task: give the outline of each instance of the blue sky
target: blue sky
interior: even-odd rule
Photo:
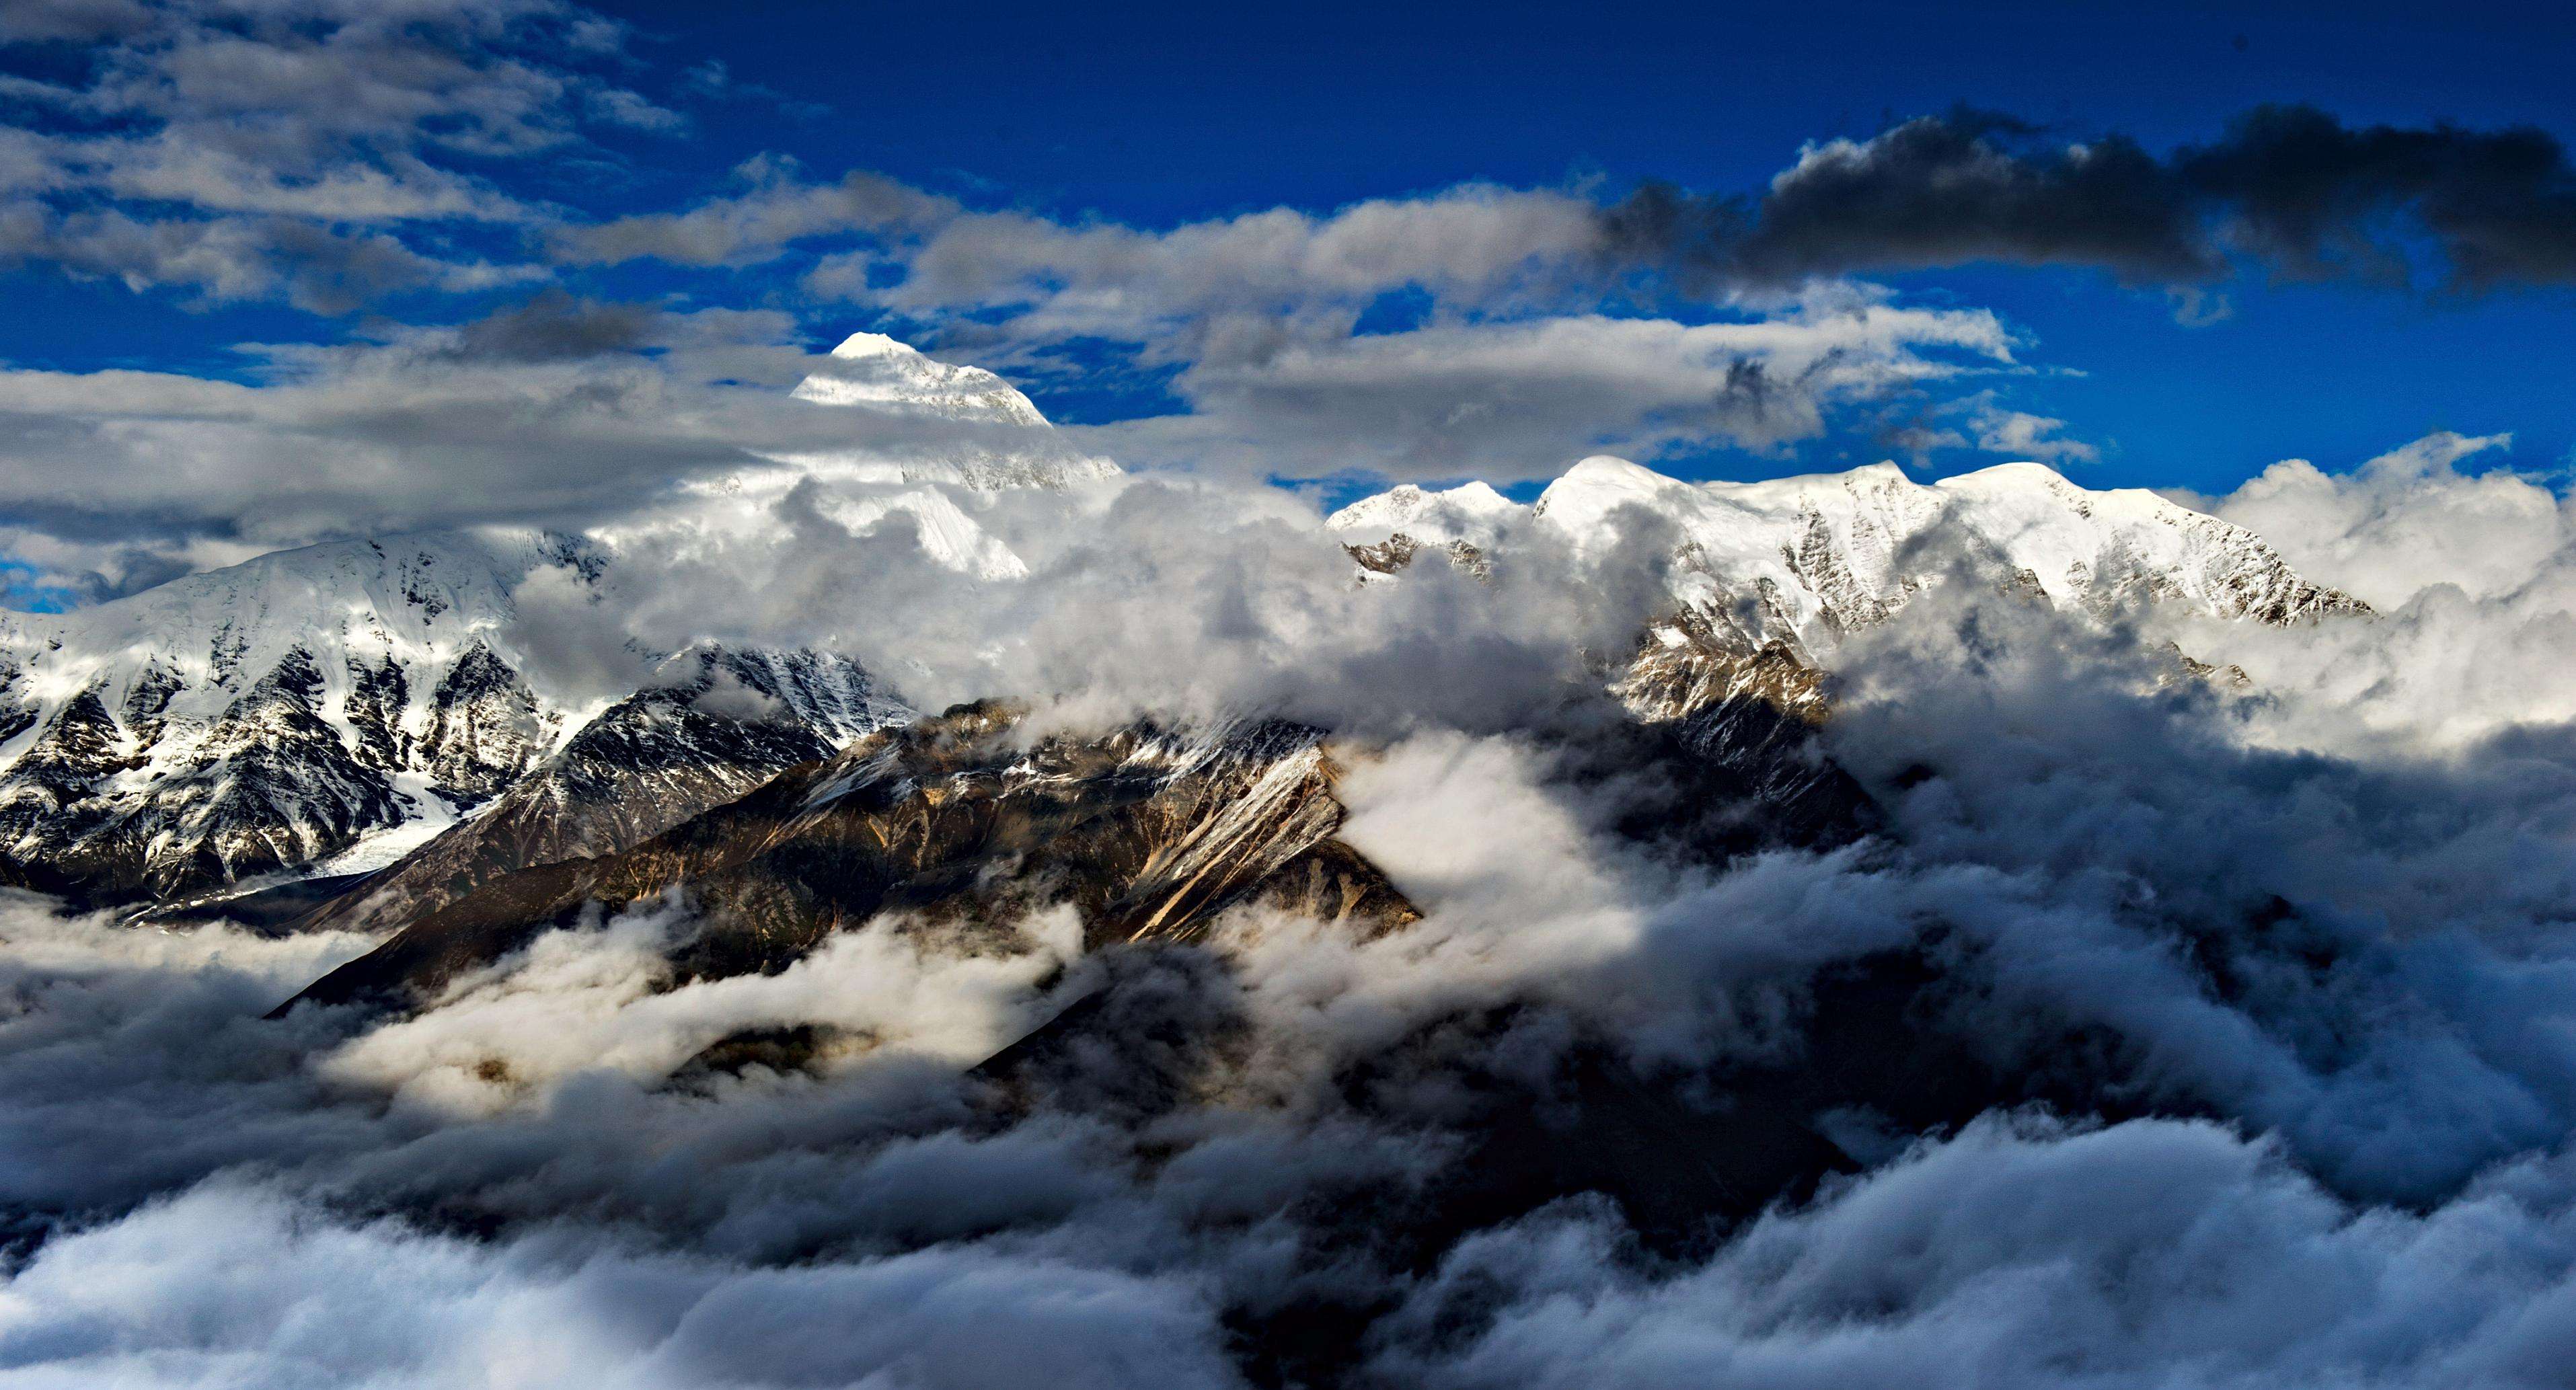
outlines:
[[[1519,185],[1658,177],[1701,188],[1758,188],[1809,140],[1872,134],[1888,121],[1966,102],[2086,130],[2123,129],[2156,146],[2209,137],[2227,116],[2262,101],[2310,101],[2358,121],[2537,125],[2576,135],[2576,84],[2566,80],[2576,16],[2542,7],[1966,5],[1668,6],[1328,6],[1258,13],[1222,6],[1142,6],[1111,17],[1054,6],[932,7],[768,6],[753,24],[700,5],[611,6],[676,52],[721,56],[735,74],[835,110],[782,128],[767,112],[741,111],[737,140],[787,145],[817,168],[867,167],[1073,214],[1093,212],[1154,226],[1285,203],[1315,209],[1479,178]],[[2346,466],[2434,429],[2517,433],[2519,466],[2554,467],[2576,440],[2576,295],[2562,289],[2462,299],[2393,295],[2341,286],[2231,286],[2238,312],[2222,323],[2185,331],[2160,295],[2124,290],[2096,272],[1968,269],[1904,278],[1909,291],[1997,308],[2038,340],[2035,361],[2085,374],[2019,385],[2026,400],[2107,449],[2091,476],[2110,483],[2222,488],[2286,455]],[[1833,439],[1798,465],[1869,461],[1867,439]],[[1776,472],[1777,459],[1711,458],[1715,472]],[[707,147],[695,176],[714,175],[725,156]],[[972,80],[929,55],[963,57]]]
[[[2026,120],[2033,157],[2117,134],[2160,160],[2262,103],[2307,103],[2346,125],[2576,134],[2576,85],[2563,80],[2576,20],[2497,7],[2060,6],[1560,7],[1119,7],[598,4],[478,0],[393,23],[337,0],[297,0],[283,28],[214,0],[157,0],[121,29],[46,19],[0,38],[0,118],[58,153],[22,195],[61,227],[0,273],[0,360],[22,373],[129,371],[270,385],[281,375],[279,345],[378,345],[505,311],[550,287],[590,302],[768,314],[769,348],[823,349],[852,328],[881,327],[1010,372],[1055,417],[1186,465],[1198,435],[1113,428],[1194,410],[1242,451],[1309,382],[1218,380],[1198,308],[1135,329],[1038,332],[1020,306],[883,291],[918,268],[879,264],[868,287],[818,294],[816,273],[855,244],[828,232],[692,262],[563,252],[584,230],[751,196],[743,162],[765,158],[770,188],[811,190],[859,170],[976,214],[1020,212],[1060,230],[1112,225],[1146,237],[1286,207],[1323,219],[1363,199],[1412,204],[1477,184],[1610,206],[1647,180],[1702,194],[1758,195],[1809,146],[1973,107]],[[2434,430],[2516,435],[2508,466],[2551,473],[2576,445],[2574,289],[2559,275],[2448,289],[2422,231],[2380,209],[2381,232],[2416,262],[2411,287],[2346,274],[2308,283],[2257,254],[2201,288],[2215,321],[2186,325],[2171,287],[2077,262],[1837,265],[1824,279],[1930,315],[1990,314],[2011,349],[1960,345],[1956,323],[1890,351],[1872,382],[1821,398],[1813,428],[1670,423],[1670,401],[1598,432],[1687,475],[1750,477],[1900,458],[1930,476],[1999,461],[1994,421],[2044,420],[2051,460],[2085,483],[2222,490],[2287,455],[2342,469]],[[492,117],[491,93],[438,93],[405,128],[324,109],[362,94],[281,87],[273,110],[231,88],[204,111],[175,55],[240,41],[292,50],[373,23],[370,54],[420,43],[485,72],[508,65],[552,93],[488,140],[451,137]],[[176,196],[86,190],[77,142],[177,132],[211,150],[276,120],[295,152],[271,201],[348,170],[509,207],[467,216],[258,210],[203,177]],[[1331,307],[1359,317],[1330,346],[1439,325],[1606,313],[1689,325],[1754,321],[1783,311],[1664,288],[1581,301],[1553,282],[1539,308],[1521,288],[1435,293],[1401,286]],[[158,496],[141,473],[136,504],[27,486],[1,519],[90,545],[120,525],[253,541],[260,518]],[[294,218],[317,235],[397,244],[420,265],[348,296],[299,290],[278,229]],[[100,208],[156,232],[240,225],[247,268],[78,243]],[[1354,458],[1335,490],[1365,475],[1542,477],[1532,459],[1486,467],[1466,447]],[[1291,415],[1311,435],[1278,475],[1331,472],[1330,409],[1298,395]],[[1550,407],[1571,456],[1587,397]],[[1422,418],[1410,399],[1348,413],[1348,421]],[[1315,305],[1270,304],[1289,323]],[[106,427],[64,417],[85,441]]]

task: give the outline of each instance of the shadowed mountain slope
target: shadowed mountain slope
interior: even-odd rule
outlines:
[[[612,910],[674,892],[700,924],[674,956],[683,979],[780,970],[833,932],[894,910],[973,928],[1061,900],[1081,910],[1090,944],[1194,938],[1223,907],[1254,900],[1372,933],[1411,921],[1417,913],[1367,860],[1333,838],[1345,813],[1332,791],[1336,771],[1316,730],[1276,723],[1239,725],[1196,736],[1135,725],[1102,738],[1016,740],[1012,712],[984,703],[877,735],[614,855],[549,864],[498,877],[405,927],[378,949],[319,980],[298,999],[419,1004],[460,973],[500,958],[548,926],[573,921],[592,902]]]

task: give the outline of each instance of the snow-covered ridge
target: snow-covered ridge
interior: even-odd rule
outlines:
[[[498,530],[475,533],[437,533],[325,544],[272,553],[228,568],[190,575],[121,599],[59,614],[0,612],[0,646],[25,672],[19,693],[54,700],[91,687],[119,707],[135,697],[135,682],[176,677],[183,687],[165,700],[162,712],[173,717],[215,714],[294,648],[325,649],[359,660],[397,658],[437,680],[478,643],[498,646],[518,666],[504,631],[515,615],[510,593],[539,567],[562,566],[596,577],[606,558],[586,540],[561,534]]]
[[[444,832],[406,902],[450,891],[488,846],[506,843],[536,855],[603,852],[655,832],[672,806],[700,808],[910,714],[852,662],[819,652],[633,651],[632,682],[567,689],[548,676],[550,652],[526,649],[515,598],[532,576],[605,595],[618,588],[618,556],[706,553],[769,543],[788,497],[853,533],[900,524],[965,582],[1017,583],[1028,568],[984,523],[1049,499],[1001,496],[1004,488],[1071,490],[1118,474],[1065,448],[1028,400],[990,373],[933,361],[890,339],[862,333],[798,393],[825,406],[926,415],[958,423],[954,454],[783,459],[658,500],[592,536],[494,529],[343,542],[279,553],[65,615],[0,613],[0,882],[121,899],[195,893],[263,875],[369,869]],[[1890,465],[1754,484],[1686,483],[1612,457],[1578,462],[1527,506],[1476,482],[1438,491],[1405,486],[1341,509],[1326,524],[1368,569],[1392,574],[1428,544],[1476,574],[1533,538],[1599,557],[1648,538],[1671,561],[1674,602],[1627,666],[1620,693],[1655,718],[1755,700],[1804,714],[1823,708],[1819,653],[1961,568],[2074,609],[2104,612],[2142,600],[2225,618],[2286,622],[2365,607],[2303,579],[2254,534],[2142,491],[2085,491],[2037,464],[2006,465],[1925,486]],[[1068,525],[1087,505],[1065,497]]]
[[[1436,492],[1409,483],[1353,503],[1327,517],[1327,524],[1351,544],[1376,544],[1401,533],[1420,543],[1440,545],[1463,541],[1480,549],[1491,549],[1503,531],[1527,516],[1529,508],[1512,502],[1480,480]]]
[[[2369,611],[2358,600],[2302,579],[2260,536],[2141,489],[2089,491],[2036,463],[2010,463],[1923,485],[1892,464],[1753,483],[1686,483],[1617,457],[1597,456],[1576,463],[1528,507],[1512,503],[1478,483],[1437,493],[1406,486],[1350,505],[1327,520],[1346,542],[1365,545],[1402,533],[1424,542],[1466,540],[1489,552],[1524,531],[1544,534],[1585,555],[1604,555],[1644,525],[1668,527],[1679,558],[1676,598],[1693,608],[1741,615],[1753,643],[1781,642],[1804,657],[1850,631],[1883,620],[1913,594],[1962,563],[2069,609],[2102,611],[2137,600],[2177,604],[2208,616],[2288,622],[2330,613]]]
[[[0,613],[0,880],[112,898],[194,892],[262,874],[366,869],[486,804],[535,770],[625,691],[563,688],[519,638],[514,591],[540,569],[560,569],[581,585],[600,585],[614,560],[596,543],[561,534],[499,530],[333,543],[276,553],[67,614]],[[906,714],[850,662],[803,653],[662,654],[636,651],[632,688],[672,687],[671,699],[807,730],[826,749]]]

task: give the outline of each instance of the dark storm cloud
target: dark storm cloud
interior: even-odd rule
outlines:
[[[2535,128],[2352,126],[2313,106],[2260,106],[2235,119],[2221,138],[2158,157],[2124,134],[2073,142],[2006,115],[1968,109],[1907,121],[1865,141],[1837,140],[1811,147],[1760,195],[1691,195],[1662,184],[1645,188],[1603,213],[1612,258],[1733,283],[1773,284],[1820,276],[1943,267],[1977,262],[2098,267],[2136,284],[2196,285],[2222,278],[2236,255],[2281,278],[2406,282],[2408,240],[2429,242],[2444,287],[2466,291],[2576,281],[2576,174],[2557,139]]]
[[[2576,176],[2558,139],[2531,126],[2483,133],[2444,124],[2420,130],[2385,126],[2348,127],[2313,106],[2260,107],[2235,123],[2224,141],[2179,153],[2173,165],[2185,183],[2223,210],[2229,235],[2265,262],[2291,277],[2403,279],[2404,265],[2378,232],[2385,218],[2412,219],[2435,242],[2454,287],[2474,290],[2512,284],[2563,284],[2576,280]]]
[[[1735,195],[1697,198],[1665,185],[1649,186],[1604,213],[1611,253],[1752,282],[1781,282],[1853,272],[1998,260],[2024,264],[2108,265],[2143,279],[2199,279],[2217,269],[2197,240],[2192,211],[2161,164],[2124,137],[2074,149],[2040,146],[2034,128],[1993,113],[1963,111],[1906,122],[1860,145],[1840,141],[1812,150],[1757,198]]]
[[[525,302],[459,328],[450,355],[460,360],[521,363],[575,360],[636,350],[646,345],[659,314],[649,306],[580,300],[560,289],[550,289]]]

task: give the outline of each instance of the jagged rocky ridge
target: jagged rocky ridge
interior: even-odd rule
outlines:
[[[1413,920],[1416,911],[1373,865],[1334,837],[1345,813],[1332,792],[1337,770],[1318,730],[1268,721],[1191,733],[1137,724],[1098,738],[1017,738],[1013,711],[987,702],[879,733],[615,854],[550,863],[494,878],[407,925],[376,950],[319,980],[298,999],[420,1005],[460,973],[496,960],[548,927],[569,924],[592,904],[613,910],[676,892],[697,926],[674,959],[683,980],[782,969],[830,934],[889,911],[929,921],[999,930],[1024,913],[1064,900],[1080,910],[1089,946],[1194,939],[1223,908],[1256,901],[1370,936]]]
[[[867,688],[863,672],[841,658],[807,652],[742,654],[699,649],[676,663],[692,677],[646,688],[610,706],[478,814],[454,824],[408,855],[284,923],[287,930],[389,931],[443,906],[487,880],[528,866],[613,853],[752,791],[785,770],[827,756],[858,733],[899,722],[906,712],[886,701],[832,711],[836,699]],[[785,710],[832,712],[751,719],[708,710],[706,696],[719,680],[778,701]]]

